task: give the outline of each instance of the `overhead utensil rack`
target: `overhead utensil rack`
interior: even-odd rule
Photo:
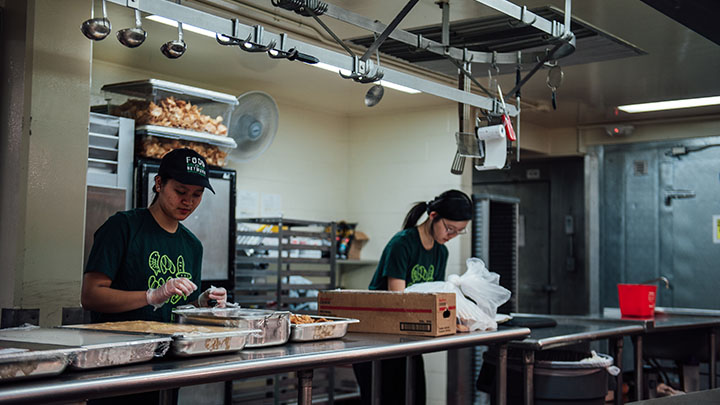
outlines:
[[[185,23],[217,33],[218,40],[237,39],[252,45],[252,49],[266,48],[271,55],[273,51],[288,52],[292,50],[314,57],[308,64],[316,60],[362,75],[372,75],[376,68],[370,58],[373,50],[388,37],[428,49],[436,49],[454,60],[464,63],[487,63],[491,61],[517,64],[519,59],[535,60],[539,67],[546,61],[574,51],[574,37],[569,30],[570,8],[571,0],[566,0],[565,23],[550,21],[506,0],[475,0],[520,21],[533,26],[557,38],[558,44],[551,50],[543,52],[539,62],[535,53],[524,55],[518,52],[507,54],[491,54],[450,47],[395,28],[418,0],[411,0],[388,27],[324,2],[315,2],[310,12],[321,11],[325,14],[379,33],[378,41],[361,57],[348,55],[290,38],[285,34],[277,34],[265,30],[259,25],[250,26],[243,24],[237,19],[229,19],[163,0],[108,0],[116,4]],[[497,99],[474,94],[384,66],[382,73],[385,80],[429,94],[480,108],[488,111],[503,112],[515,117],[519,109],[509,104],[504,112]],[[526,80],[538,69],[534,69],[523,79]]]

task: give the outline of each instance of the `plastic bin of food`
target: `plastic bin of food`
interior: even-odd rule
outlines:
[[[18,328],[0,329],[0,340],[4,341],[23,342],[58,345],[83,348],[84,350],[76,353],[70,364],[72,368],[81,369],[89,369],[148,361],[155,357],[162,357],[169,349],[172,339],[164,336],[106,332],[101,331],[58,328],[22,327]]]
[[[108,101],[107,113],[135,120],[136,133],[142,135],[137,139],[136,152],[140,157],[161,158],[170,148],[187,147],[194,149],[203,155],[211,165],[222,166],[229,150],[238,146],[233,139],[227,137],[230,120],[238,101],[235,96],[186,85],[154,79],[104,85],[101,89]]]
[[[225,165],[228,153],[237,147],[235,140],[229,137],[216,135],[176,128],[172,128],[155,125],[142,125],[135,128],[136,139],[135,144],[135,156],[142,157],[160,159],[169,151],[179,148],[189,148],[194,150],[204,157],[209,165],[221,167]]]
[[[123,321],[92,324],[69,325],[65,328],[109,331],[116,332],[150,334],[172,337],[171,352],[175,355],[183,357],[234,352],[240,351],[245,347],[249,335],[262,332],[258,329],[241,329],[216,326],[193,325],[150,321]]]
[[[181,84],[155,79],[141,80],[104,85],[101,89],[110,105],[109,114],[135,119],[137,126],[144,125],[157,125],[187,129],[198,132],[204,132],[217,135],[227,135],[227,127],[234,109],[238,102],[237,98],[232,95]]]
[[[342,338],[346,335],[349,324],[361,322],[359,320],[350,318],[331,317],[327,317],[308,315],[292,315],[291,318],[292,327],[290,340],[296,342],[303,342]]]
[[[13,380],[56,375],[62,373],[65,369],[74,359],[76,354],[86,350],[80,347],[70,347],[58,345],[12,341],[0,341],[0,382]]]
[[[173,309],[173,313],[177,316],[180,323],[184,323],[200,325],[212,325],[244,329],[261,329],[260,333],[248,335],[247,348],[271,346],[284,344],[289,340],[291,331],[290,312],[282,311],[236,308],[196,308],[192,306],[183,306]]]

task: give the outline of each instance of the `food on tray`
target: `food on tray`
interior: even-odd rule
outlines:
[[[160,159],[168,152],[177,148],[189,148],[194,150],[203,156],[209,165],[218,166],[224,166],[227,153],[222,151],[216,146],[197,142],[164,138],[152,136],[148,136],[136,143],[136,154],[140,156]]]
[[[186,101],[176,99],[171,96],[160,100],[158,105],[151,101],[130,99],[123,104],[112,109],[111,114],[134,119],[137,125],[156,125],[179,128],[219,135],[227,135],[227,127],[222,123],[223,117],[219,116],[214,119],[207,115],[200,113],[202,109]]]
[[[328,322],[330,321],[324,318],[314,318],[308,315],[300,315],[292,314],[291,317],[291,323],[294,324],[304,324],[313,323]]]
[[[111,322],[91,324],[73,325],[70,327],[77,328],[111,331],[138,332],[142,333],[157,334],[192,333],[207,333],[226,332],[233,329],[217,326],[211,326],[184,324],[168,323],[152,321],[122,321],[120,322]]]

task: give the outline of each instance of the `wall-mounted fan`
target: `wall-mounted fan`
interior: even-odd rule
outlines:
[[[230,152],[228,159],[237,162],[247,162],[253,160],[266,151],[273,141],[278,128],[279,111],[277,105],[271,96],[261,91],[253,91],[242,94],[238,99],[238,104],[233,112],[227,134],[236,141],[238,147]]]

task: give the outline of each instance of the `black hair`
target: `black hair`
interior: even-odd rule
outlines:
[[[408,229],[416,226],[418,221],[423,213],[437,212],[438,214],[431,224],[431,225],[443,218],[455,221],[471,220],[473,216],[473,204],[471,199],[464,192],[457,190],[448,190],[439,195],[429,202],[419,202],[414,205],[407,214],[403,223],[403,229]]]
[[[153,193],[153,198],[151,203],[149,204],[151,205],[155,203],[158,197],[158,191],[155,184],[155,182],[153,179],[153,185],[152,189]],[[166,175],[162,175],[158,174],[158,176],[160,176],[161,181],[161,185],[164,185],[172,178]]]

